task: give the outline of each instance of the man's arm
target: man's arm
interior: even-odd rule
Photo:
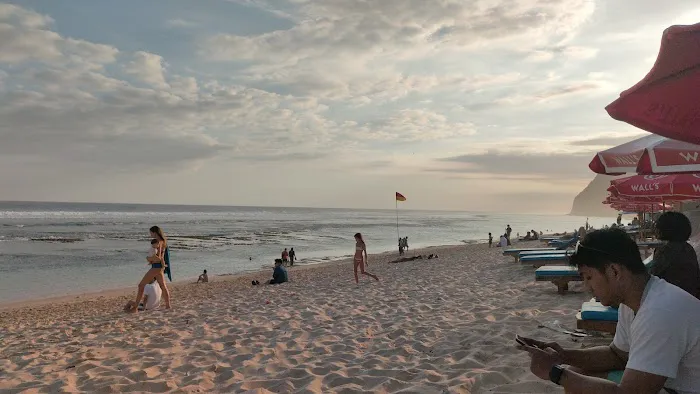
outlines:
[[[583,349],[565,349],[555,342],[547,342],[525,337],[518,337],[528,345],[541,350],[550,349],[555,353],[558,360],[557,363],[569,365],[588,372],[606,372],[612,370],[620,370],[624,369],[627,363],[628,353],[621,350],[613,344],[606,346],[599,346]],[[617,332],[621,335],[623,333]]]
[[[579,368],[588,372],[605,372],[613,370],[624,370],[627,362],[628,354],[619,349],[612,344],[608,346],[599,346],[583,349],[564,349],[560,352],[563,363]]]
[[[568,370],[563,373],[560,382],[567,393],[574,394],[587,394],[591,393],[604,394],[657,394],[663,387],[667,379],[666,377],[638,371],[626,368],[620,385],[604,379],[587,376]]]

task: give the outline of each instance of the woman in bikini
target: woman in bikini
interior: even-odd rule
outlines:
[[[144,276],[138,286],[137,296],[134,305],[139,305],[144,292],[145,286],[150,283],[155,278],[159,285],[162,291],[162,295],[164,300],[166,309],[170,309],[170,294],[165,282],[165,278],[164,274],[165,268],[165,261],[164,257],[167,246],[167,240],[161,228],[157,226],[150,227],[150,234],[152,238],[158,241],[157,248],[158,253],[155,255],[147,258],[147,262],[151,263],[151,267]],[[133,311],[137,311],[135,307]]]
[[[369,266],[368,265],[367,253],[366,249],[366,245],[360,233],[355,233],[356,247],[356,251],[354,257],[354,270],[355,280],[357,284],[359,284],[358,271],[358,267],[360,268],[360,272],[363,274],[371,277],[378,281],[379,281],[378,277],[370,273],[365,271],[365,265]]]

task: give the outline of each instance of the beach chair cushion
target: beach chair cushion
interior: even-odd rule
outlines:
[[[552,249],[550,250],[545,250],[527,251],[523,251],[519,253],[520,258],[521,257],[535,255],[553,255],[570,254],[574,252],[570,251],[566,252],[568,251]]]
[[[536,255],[524,256],[520,257],[520,261],[523,262],[549,261],[565,261],[568,257],[564,254],[557,255]]]
[[[589,302],[583,302],[581,309],[581,317],[583,320],[616,321],[618,320],[618,309],[610,307],[605,306],[598,302],[591,301]]]
[[[554,248],[514,248],[510,249],[507,249],[503,251],[503,255],[517,255],[522,252],[537,251],[551,251],[556,249]]]
[[[535,272],[537,277],[549,277],[572,276],[579,276],[578,268],[570,266],[558,265],[556,266],[545,266],[538,268]]]

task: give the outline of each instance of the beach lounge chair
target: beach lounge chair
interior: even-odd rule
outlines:
[[[539,251],[552,251],[556,249],[554,248],[513,248],[511,249],[507,249],[503,251],[503,255],[506,256],[511,256],[515,258],[515,261],[518,261],[520,252]]]
[[[615,334],[618,317],[618,309],[605,306],[598,302],[594,298],[588,302],[584,302],[581,308],[581,311],[576,314],[577,328],[580,329],[590,331],[597,331]]]
[[[521,258],[526,256],[543,255],[563,255],[568,253],[569,254],[573,253],[573,251],[571,250],[561,250],[553,249],[549,250],[544,249],[544,250],[525,251],[521,251],[519,254],[520,259]]]
[[[558,239],[554,240],[548,241],[548,246],[553,247],[558,247],[567,245],[573,240],[571,239]]]
[[[555,266],[542,266],[535,271],[535,281],[548,281],[553,283],[557,286],[559,294],[565,294],[568,290],[568,284],[572,281],[583,281],[576,267],[561,265],[557,265]]]
[[[551,264],[555,264],[566,263],[568,260],[568,254],[562,253],[557,254],[537,255],[520,256],[520,263],[526,263],[533,264],[533,266],[538,268],[547,265]]]

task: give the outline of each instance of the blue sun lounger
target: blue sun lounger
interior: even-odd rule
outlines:
[[[565,294],[568,290],[568,284],[572,281],[582,281],[582,279],[577,268],[572,266],[557,265],[555,266],[542,266],[535,271],[535,281],[548,281],[553,283],[557,286],[559,294]]]
[[[576,317],[577,325],[577,329],[610,333],[615,334],[618,317],[618,309],[602,305],[594,299],[592,299],[588,302],[582,303],[581,311],[577,313]]]
[[[519,260],[522,263],[529,263],[538,268],[542,266],[554,263],[564,263],[568,261],[569,255],[565,253],[560,253],[558,254],[536,255],[521,256]]]
[[[528,251],[523,251],[519,253],[519,257],[521,258],[526,256],[543,255],[562,255],[569,254],[573,253],[573,250],[559,250],[554,249],[550,250],[546,250]]]
[[[511,249],[507,249],[503,251],[503,255],[506,256],[511,256],[515,258],[515,261],[517,261],[521,252],[538,251],[552,251],[557,250],[554,248],[515,248]]]

